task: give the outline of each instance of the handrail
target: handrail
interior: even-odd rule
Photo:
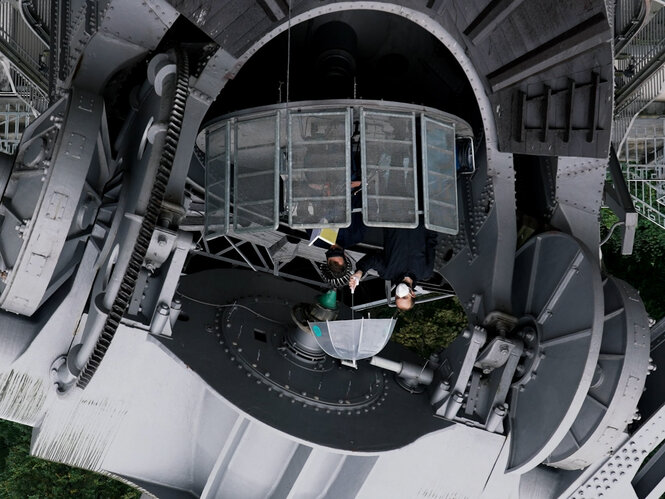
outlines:
[[[622,74],[616,79],[615,104],[618,108],[628,99],[630,95],[660,67],[665,57],[665,9],[661,9],[652,16],[647,24],[624,48],[623,52],[617,56],[623,56],[617,60],[617,70]]]
[[[13,154],[16,150],[19,144],[23,132],[31,122],[32,114],[28,106],[24,102],[20,102],[7,103],[0,106],[0,132],[2,130],[0,142],[0,151],[6,154]]]
[[[10,95],[17,98],[30,108],[35,116],[42,113],[48,108],[49,102],[48,95],[10,61],[6,59],[0,59],[0,66],[2,66],[2,70],[8,76],[11,87]]]
[[[640,24],[641,29],[636,29],[634,36],[615,51],[615,90],[614,121],[612,135],[612,141],[617,151],[622,152],[622,147],[627,133],[636,116],[659,95],[665,82],[665,8],[661,8],[648,18],[647,24]],[[619,3],[617,7],[617,14],[621,11],[624,4]],[[631,5],[636,5],[630,2],[625,2]]]
[[[27,25],[23,21],[17,7],[13,4],[9,4],[5,2],[0,2],[0,52],[28,79],[43,92],[47,92],[48,86],[48,63],[45,59],[46,50],[41,40],[37,38]]]
[[[651,0],[617,0],[615,8],[614,27],[614,46],[615,54],[619,54],[625,45],[629,43],[632,39],[645,25],[651,8]]]
[[[626,139],[627,133],[638,114],[659,95],[665,83],[665,66],[662,66],[654,72],[623,102],[621,106],[615,106],[612,136],[612,141],[617,151],[623,152],[623,145]]]
[[[19,0],[19,13],[26,24],[37,38],[48,48],[50,44],[50,37],[48,16],[40,17],[40,13],[35,7],[34,1],[40,2],[37,0]],[[41,10],[45,10],[48,14],[50,11],[50,0],[41,1]]]

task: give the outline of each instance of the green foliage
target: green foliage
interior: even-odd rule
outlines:
[[[35,499],[39,498],[60,499],[70,498],[93,499],[109,498],[128,499],[138,499],[141,494],[127,485],[99,474],[28,456],[32,428],[8,421],[0,420],[0,497],[14,499]]]
[[[406,313],[400,313],[392,339],[418,353],[421,357],[426,358],[432,353],[447,347],[468,324],[466,316],[457,298],[452,298],[419,304]],[[391,309],[386,306],[371,313],[375,317],[392,317],[396,309]]]
[[[665,266],[663,260],[665,253],[665,230],[640,216],[636,233],[633,254],[629,256],[621,255],[621,232],[618,228],[602,248],[604,264],[610,274],[626,281],[636,288],[639,292],[647,311],[652,318],[657,320],[665,316]],[[601,235],[604,236],[612,225],[619,219],[608,210],[602,210],[601,215]]]

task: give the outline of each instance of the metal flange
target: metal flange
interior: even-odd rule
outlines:
[[[625,428],[635,418],[638,402],[643,390],[649,369],[649,356],[650,350],[648,316],[636,290],[624,282],[609,276],[604,283],[604,326],[601,348],[592,383],[578,416],[563,440],[548,458],[546,464],[565,469],[578,469],[586,467],[611,454],[623,442]]]

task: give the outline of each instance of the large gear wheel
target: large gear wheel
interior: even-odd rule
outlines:
[[[179,52],[177,56],[177,68],[176,79],[172,95],[165,141],[161,153],[159,164],[143,219],[124,275],[120,287],[108,314],[99,337],[93,351],[85,365],[78,375],[76,383],[77,387],[84,389],[92,378],[103,358],[126,310],[134,290],[138,276],[160,214],[177,147],[183,120],[186,101],[189,91],[189,71],[187,55],[183,52]]]
[[[530,240],[517,252],[514,271],[512,304],[514,314],[520,318],[516,331],[525,341],[525,354],[520,377],[512,384],[510,404],[510,454],[507,466],[507,472],[525,471],[532,468],[544,461],[564,438],[578,415],[592,382],[601,344],[603,324],[603,292],[599,266],[591,253],[576,239],[564,233],[551,232],[537,235]]]

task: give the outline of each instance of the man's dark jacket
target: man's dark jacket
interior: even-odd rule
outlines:
[[[382,279],[397,283],[405,276],[411,277],[415,282],[428,279],[433,272],[437,234],[425,229],[423,225],[419,225],[416,229],[405,229],[383,228],[384,248],[381,254],[369,254],[358,261],[357,268],[365,274],[370,269],[374,269]]]

